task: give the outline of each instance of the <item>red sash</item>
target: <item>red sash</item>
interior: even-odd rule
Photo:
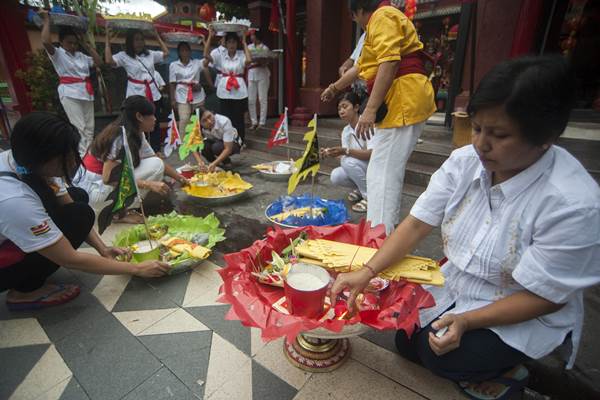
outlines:
[[[103,169],[103,163],[94,156],[91,153],[87,152],[84,157],[82,161],[84,166],[86,170],[97,174],[102,175]]]
[[[64,84],[85,83],[85,88],[89,95],[93,96],[94,94],[92,83],[90,77],[82,78],[65,76],[61,76],[60,78],[59,76],[59,83]]]
[[[187,103],[193,103],[193,87],[197,82],[191,81],[193,82],[177,82],[177,84],[186,85],[187,85],[187,95],[186,99]]]
[[[236,90],[240,88],[240,85],[237,78],[243,78],[243,74],[236,74],[233,72],[226,73],[222,72],[218,72],[224,77],[227,77],[226,88],[227,91],[231,91],[232,88],[236,89]]]
[[[394,78],[395,79],[402,76],[410,74],[415,73],[421,74],[427,76],[427,73],[424,66],[424,61],[423,59],[428,57],[428,55],[422,51],[419,50],[414,52],[404,55],[400,61]],[[367,81],[367,91],[369,95],[370,95],[374,85],[375,79]]]
[[[128,80],[133,83],[138,84],[144,84],[145,86],[145,96],[152,102],[154,101],[152,91],[150,85],[150,81],[146,80],[140,80],[129,77],[128,76]]]

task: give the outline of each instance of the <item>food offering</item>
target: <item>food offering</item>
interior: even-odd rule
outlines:
[[[172,43],[177,43],[184,42],[192,44],[196,44],[200,43],[203,37],[200,33],[193,32],[177,31],[171,32],[166,32],[161,35],[167,42]]]
[[[323,226],[338,225],[347,222],[349,218],[347,209],[343,200],[329,200],[305,194],[301,196],[284,196],[272,203],[266,208],[265,213],[266,218],[271,222],[285,228],[299,227],[312,225],[317,226]]]
[[[257,170],[264,179],[274,181],[287,181],[292,174],[296,171],[293,160],[287,161],[284,160],[280,161],[274,161],[266,163],[257,164],[252,166],[253,169]]]
[[[327,297],[327,289],[338,274],[344,270],[325,267],[325,258],[313,251],[310,261],[303,249],[311,248],[315,241],[320,240],[376,250],[385,240],[385,232],[383,227],[372,228],[364,221],[358,224],[345,224],[333,227],[323,227],[311,226],[285,230],[275,227],[266,233],[265,238],[238,252],[225,255],[226,267],[219,271],[224,283],[221,288],[218,302],[231,304],[227,319],[239,319],[243,325],[261,329],[263,340],[267,341],[285,337],[283,351],[290,363],[306,371],[327,372],[339,367],[349,354],[350,344],[346,338],[362,334],[371,329],[405,330],[409,336],[419,324],[419,310],[434,305],[433,297],[418,284],[402,279],[397,280],[373,279],[367,289],[359,295],[352,313],[348,306],[349,292],[341,293],[335,300]],[[334,246],[328,253],[338,249]]]
[[[148,260],[159,260],[169,263],[172,267],[170,275],[188,270],[210,256],[212,247],[217,243],[225,239],[224,234],[224,229],[220,228],[220,221],[212,214],[204,218],[179,215],[174,212],[166,215],[152,216],[148,218],[148,231],[144,225],[138,225],[118,233],[114,241],[115,246],[131,248],[134,262],[140,262]]]
[[[223,200],[230,201],[236,200],[240,198],[249,190],[254,186],[243,180],[239,174],[228,171],[219,171],[210,173],[199,172],[189,179],[190,185],[183,187],[183,190],[190,198],[199,200],[205,203],[214,203],[209,200],[216,200],[215,204],[222,203]]]
[[[260,48],[254,48],[250,50],[250,53],[253,61],[262,61],[264,62],[271,61],[278,58],[280,53],[268,49]]]
[[[210,25],[215,31],[220,32],[234,32],[239,33],[246,32],[250,28],[251,24],[250,20],[244,19],[238,19],[234,17],[230,20],[221,20],[213,22]]]
[[[107,25],[110,29],[123,30],[133,29],[145,31],[153,31],[154,27],[152,17],[150,14],[144,13],[120,13],[112,16],[106,15],[102,17],[106,20]]]

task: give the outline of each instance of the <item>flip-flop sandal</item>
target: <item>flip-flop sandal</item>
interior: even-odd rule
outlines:
[[[504,385],[505,387],[498,395],[494,396],[488,395],[474,391],[470,387],[459,385],[460,389],[470,398],[476,400],[507,400],[512,398],[512,396],[521,391],[527,386],[529,375],[528,370],[523,366],[519,366],[519,368],[516,372],[513,377],[509,378],[505,377],[498,377],[487,381]]]
[[[58,284],[55,290],[32,301],[24,302],[6,302],[7,306],[10,311],[21,311],[34,310],[66,303],[74,299],[80,294],[80,290],[79,286],[72,285]],[[67,290],[70,285],[76,289],[68,296],[55,300],[46,300],[56,294]]]
[[[364,200],[361,200],[357,203],[352,206],[351,208],[354,212],[361,213],[365,213],[367,212],[368,204],[367,200],[363,199]]]
[[[356,202],[360,201],[362,198],[362,196],[358,190],[354,190],[350,192],[347,197],[348,201],[353,202],[353,203]]]

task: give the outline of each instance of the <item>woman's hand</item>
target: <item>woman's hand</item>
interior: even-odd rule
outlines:
[[[134,275],[145,278],[161,277],[168,273],[171,267],[166,263],[158,261],[152,260],[148,260],[135,265],[134,263],[135,269]]]
[[[376,112],[371,110],[367,107],[364,111],[360,116],[357,124],[355,128],[356,134],[364,140],[369,140],[374,134],[374,128],[375,122]]]
[[[123,261],[129,261],[131,258],[132,252],[131,254],[131,249],[118,247],[108,247],[99,254],[103,257],[112,259],[116,259],[118,258]]]
[[[213,171],[214,173],[217,167],[217,164],[213,162],[209,164],[207,168],[207,171],[212,173]]]
[[[177,181],[183,186],[189,186],[189,180],[182,175],[179,174],[177,178]]]
[[[46,10],[42,8],[39,8],[38,13],[38,14],[42,19],[44,23],[50,22],[49,21],[49,12]]]
[[[448,326],[448,330],[439,338],[432,332],[429,333],[429,344],[432,350],[436,355],[440,356],[449,352],[459,347],[462,336],[468,329],[468,323],[462,314],[446,314],[431,325],[433,329],[438,330]]]
[[[335,147],[328,148],[327,155],[327,156],[332,157],[339,157],[345,155],[346,155],[346,149],[342,147],[337,146]]]
[[[321,101],[326,102],[328,102],[334,99],[338,92],[335,88],[334,84],[330,84],[321,94]]]
[[[164,196],[168,194],[169,190],[169,186],[165,183],[161,181],[160,182],[156,181],[151,181],[146,183],[147,188],[151,191]]]
[[[335,305],[338,296],[346,287],[351,292],[347,302],[349,311],[351,314],[355,312],[355,305],[358,294],[362,293],[369,283],[369,281],[373,278],[372,273],[369,269],[365,268],[360,269],[349,273],[343,273],[338,275],[332,287],[331,287],[329,296],[333,305]]]

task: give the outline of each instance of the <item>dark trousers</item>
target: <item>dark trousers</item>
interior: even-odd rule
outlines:
[[[154,101],[155,111],[154,115],[156,119],[154,130],[148,134],[148,141],[152,148],[155,152],[159,152],[161,148],[161,138],[160,123],[162,104],[162,100]]]
[[[50,217],[75,249],[79,248],[89,234],[93,226],[95,217],[93,209],[88,204],[88,194],[82,189],[71,186],[68,191],[74,202],[60,207]],[[47,278],[57,270],[59,266],[36,252],[27,253],[22,261],[4,268],[0,268],[0,292],[11,289],[21,292],[31,292],[43,286]]]
[[[202,151],[202,155],[206,158],[208,162],[212,162],[223,152],[224,148],[224,141],[208,138],[204,140],[204,147]],[[238,154],[240,151],[240,146],[234,142],[233,145],[233,150],[231,154]],[[231,161],[229,157],[224,160],[225,163],[229,163]]]
[[[422,365],[437,375],[456,382],[466,381],[475,383],[493,379],[512,369],[517,365],[529,360],[528,356],[504,343],[494,332],[488,329],[478,329],[466,332],[462,336],[459,348],[440,356],[436,355],[430,347],[428,342],[429,332],[436,332],[429,325],[418,331],[409,339],[404,331],[398,331],[396,335],[396,345],[400,354],[411,361]]]
[[[247,99],[233,100],[235,99],[219,99],[221,114],[227,116],[231,121],[233,126],[237,131],[239,136],[244,143],[245,139],[245,131],[244,114],[247,108]]]

